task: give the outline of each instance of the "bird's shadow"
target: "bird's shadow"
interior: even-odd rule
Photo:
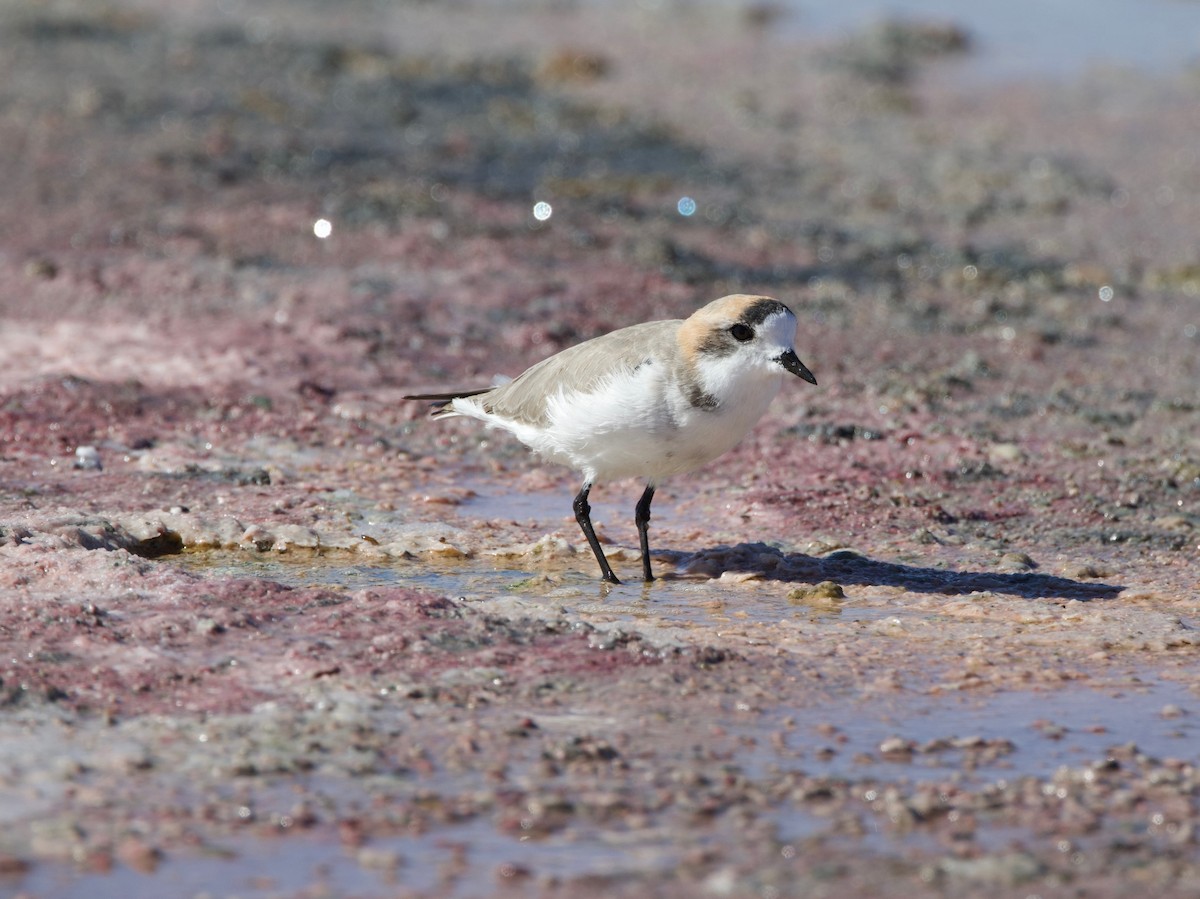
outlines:
[[[677,567],[677,576],[701,575],[715,577],[725,573],[757,574],[766,579],[797,583],[835,582],[843,586],[891,586],[918,593],[957,595],[985,592],[1011,595],[1031,599],[1057,599],[1090,601],[1114,598],[1124,590],[1125,586],[1096,582],[1084,582],[1034,571],[1003,572],[942,569],[875,560],[852,551],[840,550],[821,557],[786,552],[763,544],[738,544],[711,548],[689,554],[669,554]]]

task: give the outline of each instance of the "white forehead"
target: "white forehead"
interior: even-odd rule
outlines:
[[[791,346],[795,338],[797,327],[797,320],[794,314],[789,310],[785,308],[766,317],[756,329],[759,334],[770,343]]]

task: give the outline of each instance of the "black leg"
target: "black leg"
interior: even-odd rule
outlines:
[[[648,535],[648,524],[650,520],[650,506],[655,493],[655,486],[648,483],[635,509],[635,521],[639,535],[644,575],[644,580],[648,582],[655,580],[651,568]]]
[[[576,518],[600,566],[603,580],[613,584],[620,583],[604,555],[590,519],[591,508],[587,500],[592,484],[589,482],[584,484],[581,490],[574,500],[573,507]]]

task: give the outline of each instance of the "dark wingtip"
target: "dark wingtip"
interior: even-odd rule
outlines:
[[[430,410],[432,416],[437,417],[453,413],[447,411],[455,399],[479,395],[487,392],[494,388],[488,387],[451,392],[410,394],[402,395],[402,399],[416,401],[426,401],[431,403]]]
[[[489,392],[493,387],[476,388],[450,392],[407,394],[402,396],[403,400],[424,401],[429,401],[437,408],[441,408],[450,404],[454,399],[470,397]]]

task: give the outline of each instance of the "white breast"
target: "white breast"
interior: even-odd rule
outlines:
[[[766,371],[726,379],[713,394],[717,408],[694,407],[683,384],[672,382],[660,361],[648,361],[634,370],[605,380],[596,390],[588,393],[560,393],[550,399],[548,421],[544,428],[505,423],[517,437],[546,458],[581,471],[589,482],[639,476],[654,481],[698,468],[732,448],[759,419],[779,389],[781,377]]]

